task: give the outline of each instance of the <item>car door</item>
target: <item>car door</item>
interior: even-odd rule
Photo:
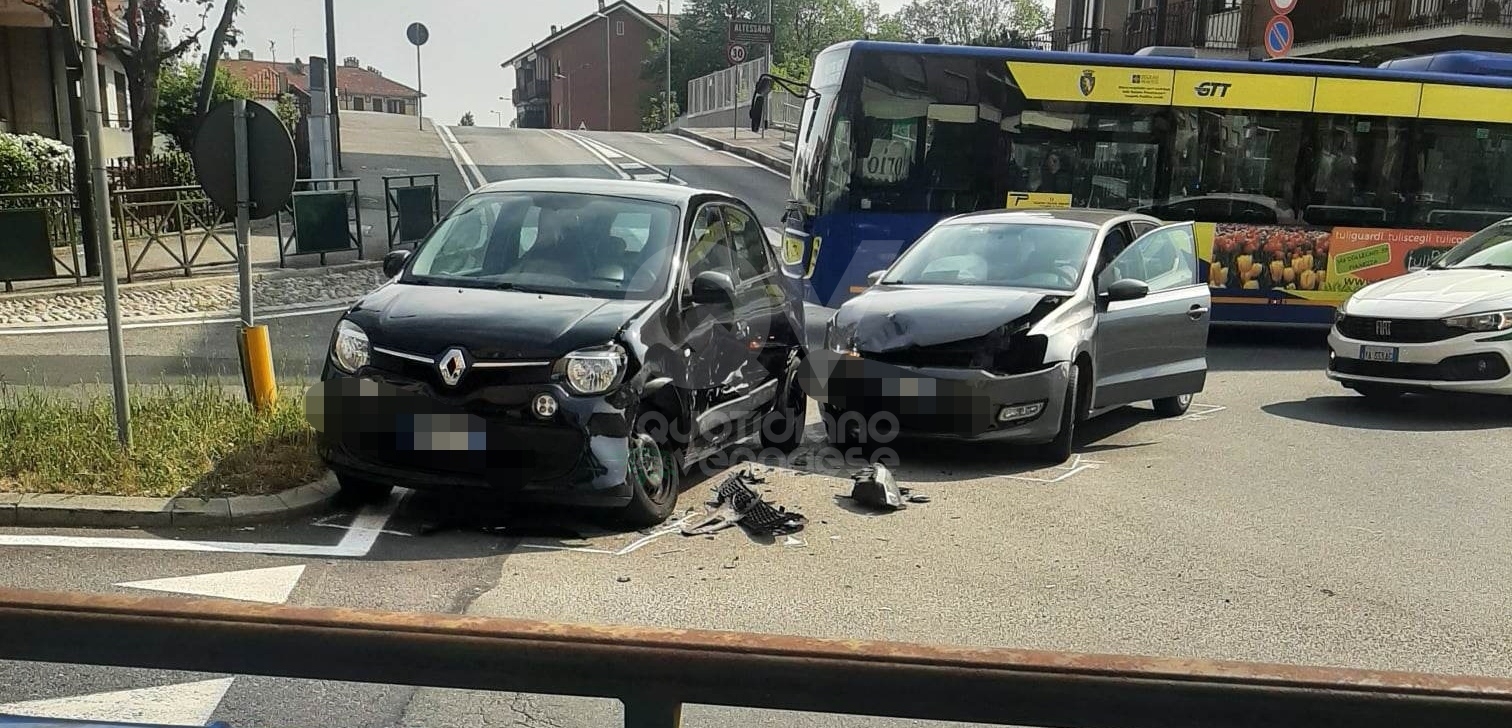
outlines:
[[[754,214],[742,207],[731,205],[726,208],[725,219],[735,251],[738,300],[737,316],[743,326],[737,325],[735,332],[748,352],[741,375],[742,393],[750,399],[741,408],[752,416],[761,415],[775,398],[786,370],[789,355],[798,344],[798,335],[787,315],[785,284],[763,230]]]
[[[681,288],[679,317],[685,341],[683,349],[686,377],[685,386],[691,396],[696,437],[709,443],[725,442],[731,434],[729,426],[739,419],[734,402],[740,393],[730,385],[738,380],[746,358],[746,350],[737,333],[737,328],[748,328],[748,324],[742,324],[737,313],[739,305],[738,280],[735,276],[734,249],[724,222],[725,205],[710,202],[702,206],[695,215],[690,229]],[[735,307],[691,303],[691,285],[694,278],[707,270],[729,274],[737,287]]]
[[[1157,228],[1134,241],[1098,276],[1093,405],[1096,409],[1199,392],[1204,387],[1207,368],[1206,347],[1211,305],[1208,288],[1200,281],[1193,224],[1185,222]],[[1111,283],[1124,279],[1142,280],[1150,290],[1140,299],[1110,302],[1106,294]]]

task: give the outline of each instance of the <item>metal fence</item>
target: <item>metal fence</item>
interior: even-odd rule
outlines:
[[[229,216],[207,197],[203,188],[195,185],[112,191],[115,235],[120,240],[126,261],[126,279],[131,282],[137,275],[178,270],[188,277],[198,268],[236,263],[235,239]]]
[[[396,613],[99,594],[64,594],[0,589],[0,659],[620,699],[626,727],[671,728],[679,724],[686,703],[871,716],[1073,728],[1228,728],[1266,726],[1428,726],[1450,728],[1512,725],[1512,680],[1490,678],[1256,664],[1189,658],[1174,659],[892,643],[624,626],[585,626],[465,616]]]
[[[82,282],[83,272],[77,201],[72,192],[37,192],[33,193],[0,194],[0,212],[13,211],[18,214],[40,215],[44,221],[32,232],[40,234],[40,238],[21,239],[24,234],[13,230],[0,230],[4,246],[0,248],[0,281],[5,291],[14,290],[14,281],[53,278],[71,278],[76,283]],[[27,265],[23,259],[34,252],[37,265]],[[23,251],[18,248],[37,246],[35,251]]]
[[[757,80],[761,75],[772,71],[771,57],[764,56],[759,58],[689,81],[687,98],[688,104],[687,115],[694,116],[722,111],[731,111],[749,104]]]
[[[1254,0],[1171,0],[1173,1],[1131,12],[1126,21],[1123,50],[1131,52],[1150,46],[1186,46],[1198,48],[1235,49],[1249,45],[1248,31],[1251,17],[1258,3]]]
[[[1488,26],[1487,30],[1505,32],[1512,28],[1512,8],[1503,0],[1318,0],[1311,9],[1320,22],[1296,23],[1297,42],[1304,42],[1432,29],[1467,23]]]

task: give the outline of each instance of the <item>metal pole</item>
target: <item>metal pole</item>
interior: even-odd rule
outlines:
[[[339,121],[339,111],[337,81],[337,60],[334,0],[326,0],[325,5],[326,20],[327,72],[328,98],[332,153],[331,157],[337,174],[342,169]]]
[[[234,151],[237,192],[236,221],[236,241],[242,326],[247,329],[254,325],[249,241],[250,233],[250,185],[247,122],[247,107],[245,99],[235,99],[233,113]]]
[[[669,129],[674,120],[671,104],[673,98],[672,87],[672,69],[673,35],[671,26],[672,22],[672,0],[668,0],[667,9],[667,15],[665,19],[666,27],[666,88],[664,102],[664,114],[666,118],[666,123]]]
[[[98,56],[96,42],[92,0],[75,0],[76,27],[81,51],[82,83],[80,90],[85,116],[84,125],[88,140],[88,155],[91,168],[94,222],[94,239],[86,243],[97,247],[100,262],[112,374],[113,403],[118,439],[123,446],[130,447],[132,441],[126,367],[114,255],[111,246],[112,237],[108,203],[109,189],[102,147],[103,117],[100,109]]]
[[[424,132],[423,113],[423,77],[421,59],[421,47],[416,44],[417,80],[417,115],[419,118],[419,130]]]
[[[57,0],[56,11],[70,21],[68,26],[59,28],[55,39],[60,39],[64,45],[68,68],[69,123],[72,128],[72,147],[74,154],[73,174],[75,197],[79,210],[80,238],[84,250],[85,276],[100,276],[99,248],[92,244],[95,238],[95,220],[91,173],[88,166],[89,152],[89,140],[85,130],[85,116],[82,97],[82,64],[75,31],[74,9],[68,0]]]

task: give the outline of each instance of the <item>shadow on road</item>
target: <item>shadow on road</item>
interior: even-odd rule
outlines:
[[[1446,432],[1512,428],[1512,398],[1464,395],[1407,396],[1395,401],[1379,401],[1348,394],[1335,396],[1311,397],[1305,400],[1281,402],[1261,406],[1261,410],[1275,416],[1307,422],[1353,428],[1405,432]]]
[[[1294,329],[1216,326],[1209,332],[1208,359],[1210,369],[1216,371],[1272,371],[1325,370],[1327,363],[1327,331],[1315,329]]]

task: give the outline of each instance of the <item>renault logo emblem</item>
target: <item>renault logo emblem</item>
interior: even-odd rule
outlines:
[[[468,370],[469,366],[465,352],[458,348],[451,348],[444,353],[437,362],[437,368],[442,382],[448,386],[456,386]]]
[[[1378,336],[1389,337],[1392,332],[1392,322],[1389,320],[1379,320],[1375,322],[1375,332]]]

